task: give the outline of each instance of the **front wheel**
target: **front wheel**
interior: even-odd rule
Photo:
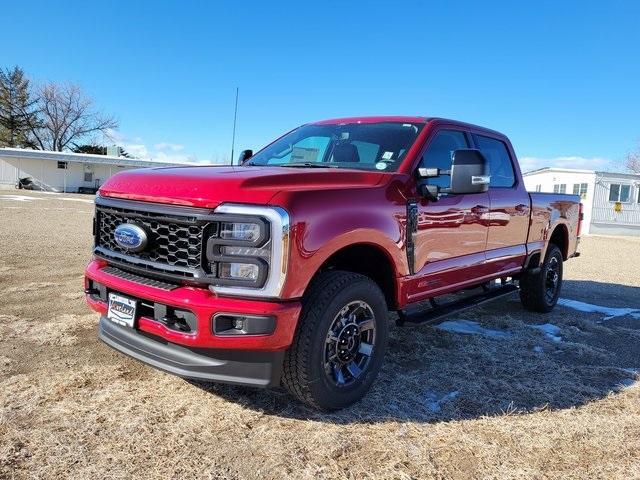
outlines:
[[[283,372],[283,383],[289,392],[301,401],[319,410],[334,410],[346,407],[364,396],[379,373],[387,345],[388,329],[387,307],[384,295],[373,281],[362,275],[341,271],[331,271],[320,274],[313,283],[303,301],[303,309],[293,342],[285,357]]]
[[[563,271],[563,256],[557,245],[549,244],[544,261],[536,273],[525,272],[520,281],[520,296],[523,306],[529,310],[545,313],[550,312],[556,304],[561,290]]]

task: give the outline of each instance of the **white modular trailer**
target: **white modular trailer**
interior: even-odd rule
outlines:
[[[640,237],[640,175],[604,172],[596,172],[595,187],[595,193],[592,206],[591,233],[606,234],[635,235]]]
[[[36,150],[12,148],[0,148],[0,189],[14,189],[19,179],[28,177],[61,192],[77,192],[79,188],[97,188],[113,175],[126,169],[176,165],[169,163],[131,159],[122,157]]]
[[[615,235],[631,235],[640,236],[640,175],[586,170],[554,168],[544,168],[523,174],[527,190],[534,191],[579,194],[583,205],[584,218],[583,223],[583,233]]]

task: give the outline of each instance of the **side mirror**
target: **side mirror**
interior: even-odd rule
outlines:
[[[253,150],[248,149],[242,151],[239,156],[238,164],[241,165],[247,160],[253,156]]]
[[[419,182],[418,186],[422,194],[433,200],[437,200],[440,193],[464,194],[482,193],[488,191],[490,179],[489,165],[485,157],[479,150],[473,149],[460,149],[453,152],[451,170],[444,170],[437,168],[419,168],[417,174]],[[443,176],[443,175],[450,176],[450,188],[442,188],[437,185],[428,184],[428,179]]]
[[[489,165],[485,157],[479,150],[473,149],[462,149],[454,151],[451,170],[451,182],[449,192],[455,194],[465,194],[482,193],[487,191],[489,187],[490,179]]]

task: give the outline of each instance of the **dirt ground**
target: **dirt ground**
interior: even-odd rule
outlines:
[[[208,478],[213,479],[440,478],[640,478],[640,266],[640,239],[584,237],[580,249],[582,256],[566,263],[563,298],[586,303],[558,307],[549,315],[525,313],[516,297],[462,313],[450,319],[477,322],[485,334],[462,334],[426,326],[391,327],[390,346],[383,370],[371,393],[360,403],[337,414],[320,414],[299,405],[284,393],[225,386],[198,386],[140,364],[100,343],[96,337],[97,316],[85,306],[82,290],[83,268],[90,255],[92,210],[91,197],[0,191],[0,478]],[[531,326],[547,324],[546,332]],[[602,306],[618,308],[604,313]]]

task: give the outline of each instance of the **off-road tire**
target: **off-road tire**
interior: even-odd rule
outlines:
[[[521,302],[526,309],[533,311],[544,313],[550,312],[555,306],[559,297],[562,283],[563,265],[563,258],[560,248],[554,244],[549,244],[546,254],[544,262],[536,272],[531,271],[525,272],[520,279],[520,296]],[[547,294],[548,289],[547,281],[550,274],[550,270],[554,264],[557,266],[557,272],[558,276],[557,285],[553,297],[549,298]]]
[[[354,403],[364,396],[380,371],[386,349],[388,336],[388,313],[385,297],[379,287],[368,277],[358,274],[342,271],[329,271],[321,274],[314,280],[303,300],[302,312],[292,344],[286,353],[283,367],[282,384],[292,395],[302,402],[316,409],[326,411],[341,409]],[[367,366],[352,384],[337,386],[332,383],[324,367],[324,359],[326,344],[326,337],[338,313],[348,304],[355,301],[366,302],[373,312],[375,324],[375,336],[374,347]]]

